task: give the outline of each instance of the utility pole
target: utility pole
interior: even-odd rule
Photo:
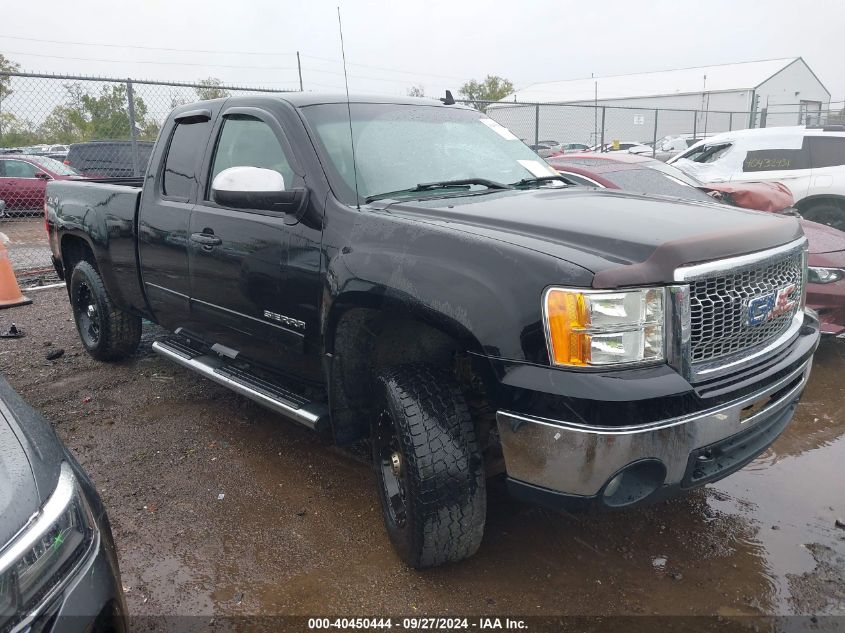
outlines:
[[[593,72],[590,76],[594,78],[594,125],[593,144],[598,143],[598,118],[597,95],[597,80],[595,80],[595,76]]]
[[[298,50],[296,54],[297,58],[297,66],[298,70],[299,82],[300,91],[303,91],[302,70],[301,68],[300,55],[299,51]]]

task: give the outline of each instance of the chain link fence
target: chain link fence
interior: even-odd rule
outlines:
[[[197,83],[177,83],[20,73],[2,73],[0,77],[0,230],[8,239],[6,246],[19,283],[26,285],[40,284],[55,279],[44,222],[45,189],[48,180],[78,177],[139,177],[144,174],[154,141],[170,110],[177,105],[235,94],[285,92],[277,90],[222,85],[212,79]]]
[[[549,146],[553,140],[556,144],[573,144],[597,147],[612,146],[613,142],[642,144],[654,148],[656,143],[667,136],[686,136],[698,140],[718,133],[749,128],[797,125],[845,124],[845,110],[819,110],[809,112],[805,110],[767,112],[766,107],[755,111],[717,111],[650,108],[579,104],[514,103],[462,101],[467,104],[480,109],[530,145]]]
[[[0,73],[0,231],[8,237],[7,248],[16,273],[22,285],[42,283],[54,276],[43,218],[44,196],[47,181],[80,175],[92,177],[142,177],[155,139],[170,110],[177,105],[236,94],[286,92],[281,90],[220,85],[215,79],[194,83],[164,82],[22,73]],[[729,112],[641,108],[592,105],[484,102],[464,102],[485,112],[530,145],[539,146],[568,143],[612,149],[615,141],[651,145],[668,135],[687,135],[694,139],[729,130],[778,125],[845,123],[844,112],[767,112],[765,108],[752,112]]]

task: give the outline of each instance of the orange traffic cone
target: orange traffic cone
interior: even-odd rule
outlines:
[[[33,302],[22,294],[16,279],[5,244],[7,239],[5,235],[0,234],[3,238],[0,238],[0,309],[29,304]]]

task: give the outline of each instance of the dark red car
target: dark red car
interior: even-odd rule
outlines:
[[[773,212],[790,212],[794,200],[788,189],[780,183],[751,182],[747,183],[701,183],[673,166],[650,158],[621,152],[601,154],[591,153],[564,154],[550,158],[546,161],[572,184],[624,190],[651,195],[661,195],[712,202],[717,201],[745,208]],[[809,276],[807,288],[807,304],[819,313],[823,333],[845,339],[845,233],[827,226],[804,220],[800,221],[809,243]]]
[[[84,178],[76,170],[57,160],[43,156],[16,154],[0,155],[0,200],[4,200],[6,212],[13,211],[43,211],[45,199],[46,183],[50,180],[62,180]]]

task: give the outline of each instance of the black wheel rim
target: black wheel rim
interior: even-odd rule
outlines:
[[[89,347],[96,346],[100,339],[101,325],[99,311],[93,294],[87,283],[83,282],[78,285],[75,300],[75,310],[77,317],[79,330],[85,344]]]
[[[383,410],[378,416],[376,437],[374,437],[376,466],[381,477],[382,491],[385,497],[388,514],[392,522],[399,527],[403,527],[407,519],[407,502],[404,459],[400,447],[394,424],[389,412]]]

